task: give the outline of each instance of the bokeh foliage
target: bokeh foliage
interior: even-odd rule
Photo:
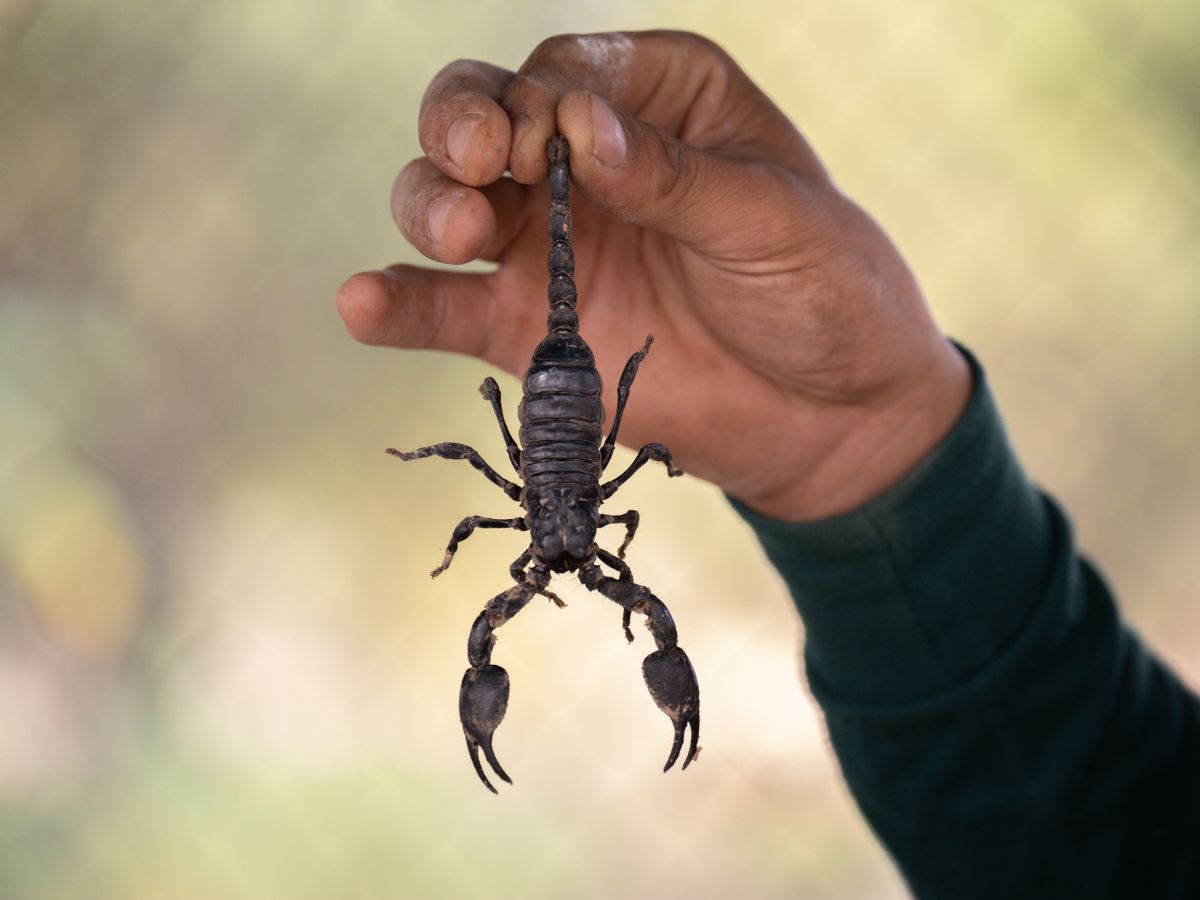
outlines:
[[[483,601],[503,586],[519,537],[480,534],[435,585],[425,577],[461,514],[511,514],[504,498],[459,466],[429,462],[419,473],[388,461],[381,448],[457,438],[500,454],[493,421],[474,391],[486,368],[461,357],[366,350],[345,337],[330,303],[337,284],[356,269],[416,258],[390,227],[386,192],[393,173],[416,152],[415,111],[426,82],[443,63],[464,55],[515,67],[541,38],[559,32],[671,26],[701,31],[723,43],[806,132],[843,188],[879,218],[912,261],[944,326],[985,360],[1026,467],[1072,509],[1083,545],[1101,561],[1133,622],[1194,685],[1200,678],[1198,627],[1200,305],[1200,136],[1193,111],[1200,74],[1200,15],[1191,1],[1059,3],[686,3],[483,4],[7,0],[0,20],[0,897],[902,897],[902,888],[842,789],[797,669],[799,622],[751,539],[712,487],[644,476],[625,489],[644,520],[630,563],[671,604],[703,682],[707,751],[686,776],[656,774],[669,736],[611,610],[568,586],[566,612],[536,604],[503,632],[502,660],[514,679],[513,706],[497,740],[518,786],[498,801],[474,784],[461,744],[455,701],[467,627]]]

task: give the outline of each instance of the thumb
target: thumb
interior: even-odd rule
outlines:
[[[795,222],[797,212],[796,195],[802,184],[798,176],[760,159],[739,159],[694,147],[654,126],[634,118],[587,91],[571,91],[561,98],[557,111],[557,126],[569,143],[572,180],[592,204],[615,219],[659,230],[705,252],[720,254],[743,247],[750,251],[757,235],[761,238],[770,222]]]

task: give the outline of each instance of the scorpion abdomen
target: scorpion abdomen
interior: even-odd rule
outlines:
[[[523,397],[518,412],[522,449],[521,474],[528,488],[571,487],[589,494],[598,487],[602,469],[600,449],[604,410],[600,399],[602,383],[590,349],[577,333],[551,333],[537,346],[531,365],[525,376]]]

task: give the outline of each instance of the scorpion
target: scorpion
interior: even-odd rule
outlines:
[[[664,444],[646,443],[623,473],[602,484],[601,477],[612,456],[632,383],[653,341],[652,335],[628,360],[618,382],[616,408],[610,432],[601,443],[604,410],[601,400],[602,382],[591,349],[579,333],[569,197],[568,143],[560,134],[546,144],[549,158],[549,313],[546,337],[535,348],[523,381],[523,396],[518,409],[521,447],[514,441],[506,421],[496,380],[488,376],[479,390],[494,412],[512,464],[524,486],[504,478],[469,445],[446,442],[407,452],[388,447],[387,452],[407,461],[430,457],[465,460],[526,510],[523,516],[507,519],[469,515],[455,527],[441,563],[430,575],[435,578],[448,568],[459,546],[478,529],[508,528],[530,533],[530,546],[509,566],[514,585],[491,599],[474,621],[468,637],[468,662],[459,693],[459,711],[470,759],[480,780],[493,794],[498,793],[481,766],[479,750],[500,780],[513,784],[495,756],[492,736],[506,713],[511,683],[505,669],[491,662],[496,630],[524,608],[535,595],[543,595],[562,608],[564,602],[548,588],[553,573],[575,572],[583,586],[617,603],[623,610],[622,624],[627,642],[635,640],[630,625],[632,612],[642,614],[657,649],[643,659],[643,677],[654,702],[673,721],[674,735],[664,773],[677,762],[688,726],[692,735],[684,770],[699,754],[699,687],[690,659],[677,642],[677,630],[667,606],[647,588],[635,582],[623,556],[639,525],[639,512],[632,510],[616,515],[601,513],[599,507],[648,461],[661,461],[671,477],[682,475]],[[625,525],[625,537],[616,555],[596,545],[597,529],[614,524]],[[606,575],[599,562],[618,574],[616,578]]]

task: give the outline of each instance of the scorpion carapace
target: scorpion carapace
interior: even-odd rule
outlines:
[[[601,475],[611,459],[631,385],[651,345],[652,337],[627,361],[617,387],[617,405],[611,429],[601,443],[604,412],[601,400],[601,380],[591,349],[579,333],[569,199],[568,144],[557,135],[548,142],[550,169],[548,332],[534,350],[524,380],[519,413],[521,446],[515,442],[505,421],[498,383],[489,376],[479,390],[495,412],[511,463],[524,486],[502,477],[471,446],[445,442],[409,452],[387,449],[405,461],[433,456],[466,460],[525,509],[525,516],[508,519],[468,516],[456,526],[434,578],[449,566],[459,545],[478,528],[509,528],[530,533],[531,544],[509,568],[516,585],[492,598],[473,623],[468,640],[469,666],[460,685],[459,710],[470,758],[483,785],[496,794],[480,762],[479,749],[500,779],[512,783],[495,756],[492,735],[505,715],[509,693],[509,674],[491,661],[496,630],[540,594],[562,607],[564,602],[548,589],[552,573],[576,572],[581,583],[620,605],[625,638],[632,643],[631,613],[643,614],[657,649],[643,660],[643,676],[655,702],[674,724],[674,738],[664,770],[669,770],[680,755],[687,726],[692,728],[684,769],[699,755],[699,688],[690,660],[677,643],[677,632],[669,610],[649,589],[636,583],[623,557],[640,521],[634,510],[615,515],[600,513],[600,508],[646,461],[663,461],[671,477],[681,475],[665,446],[654,442],[643,446],[625,472],[602,484]],[[625,537],[616,555],[596,545],[597,529],[614,524],[625,525]],[[605,574],[600,563],[617,573],[616,579]]]

